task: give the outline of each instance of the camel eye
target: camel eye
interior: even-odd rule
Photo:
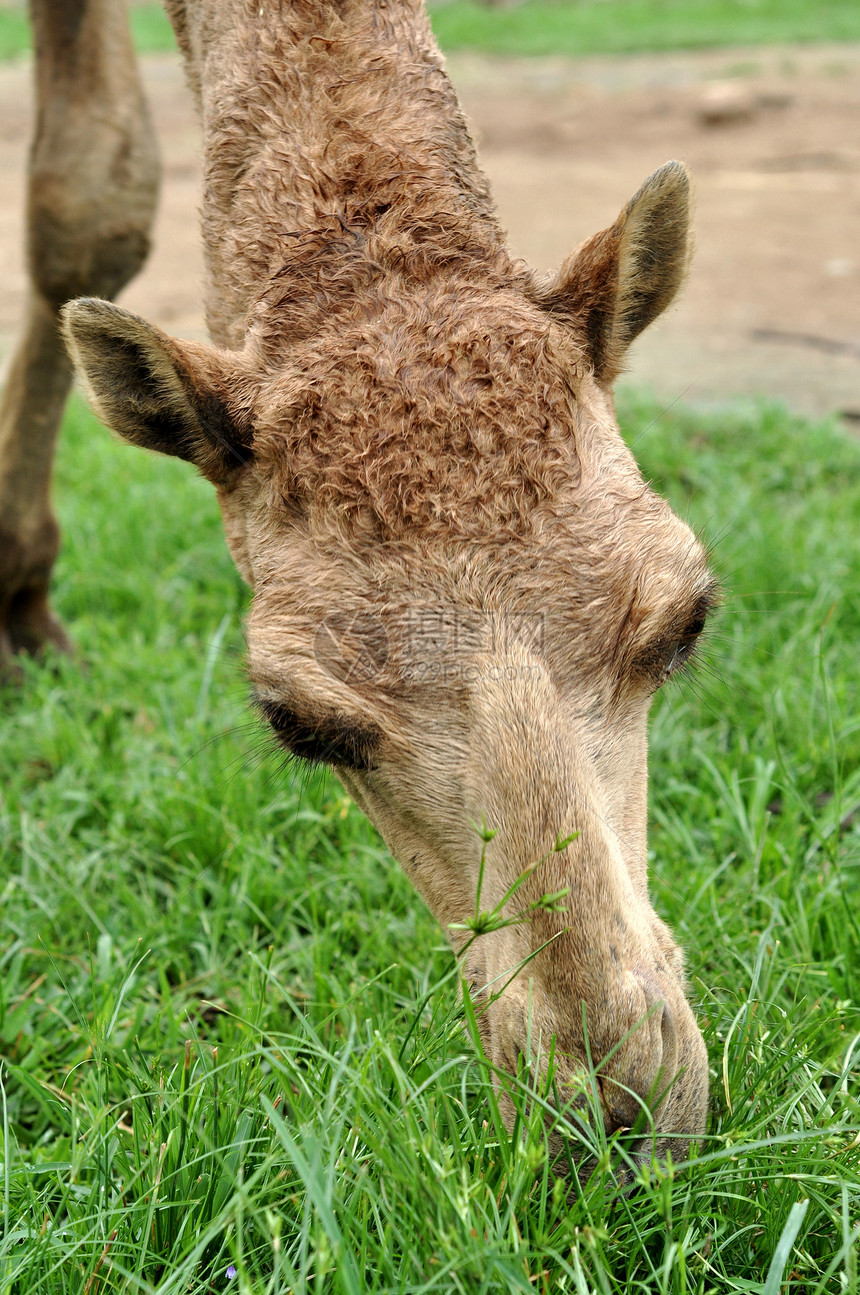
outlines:
[[[258,698],[259,709],[273,730],[281,746],[295,756],[315,763],[356,770],[370,771],[374,766],[374,759],[381,735],[375,728],[355,722],[343,715],[301,716],[289,706]]]

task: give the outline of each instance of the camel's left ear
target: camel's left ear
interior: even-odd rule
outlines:
[[[671,303],[683,280],[689,256],[690,195],[688,173],[680,162],[668,162],[647,179],[612,226],[587,241],[565,261],[555,279],[538,290],[538,300],[543,307],[572,326],[583,336],[596,379],[608,386],[621,370],[625,353],[635,337]]]
[[[63,309],[63,329],[68,349],[94,409],[108,426],[135,445],[193,462],[207,478],[219,485],[229,482],[253,457],[251,421],[243,414],[236,394],[243,387],[241,361],[237,353],[220,351],[208,345],[174,339],[146,321],[104,300],[83,298],[69,302]]]

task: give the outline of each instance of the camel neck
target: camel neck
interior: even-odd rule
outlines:
[[[248,315],[270,283],[303,261],[302,250],[342,229],[344,238],[372,233],[382,224],[388,242],[435,241],[447,247],[478,244],[497,255],[503,242],[484,177],[422,6],[410,0],[345,0],[337,5],[316,0],[281,3],[236,0],[225,5],[203,4],[184,14],[177,28],[202,113],[205,160],[203,230],[209,278],[209,323],[216,341],[232,346],[241,345]]]

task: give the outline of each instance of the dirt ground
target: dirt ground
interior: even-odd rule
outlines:
[[[648,172],[675,156],[688,162],[695,180],[697,253],[683,301],[635,346],[629,377],[652,387],[667,403],[679,398],[710,403],[760,392],[808,413],[838,412],[860,429],[860,46],[819,46],[795,49],[764,49],[572,60],[501,60],[472,56],[453,57],[448,66],[471,118],[514,249],[542,271],[553,268],[576,243],[610,222]],[[199,181],[197,126],[176,58],[162,56],[145,59],[145,76],[163,148],[165,182],[154,253],[146,269],[122,296],[124,304],[181,336],[203,336],[200,302],[201,261],[195,216]],[[31,120],[29,68],[19,63],[0,70],[0,352],[7,353],[21,312],[25,283],[21,257],[24,165]],[[745,115],[716,125],[702,122],[701,105],[728,82]]]

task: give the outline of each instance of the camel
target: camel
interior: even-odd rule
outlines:
[[[679,1150],[704,1129],[708,1096],[707,1052],[688,999],[681,951],[649,900],[646,851],[647,719],[652,696],[693,654],[717,592],[701,542],[646,484],[617,427],[611,391],[631,342],[675,297],[689,260],[689,181],[683,165],[671,161],[646,180],[615,221],[574,251],[551,279],[540,279],[509,254],[475,150],[419,0],[166,0],[202,120],[205,171],[202,213],[209,344],[177,340],[109,301],[144,261],[157,188],[155,151],[120,0],[33,0],[38,108],[29,195],[30,306],[4,399],[0,437],[0,632],[5,655],[68,643],[48,604],[48,579],[59,541],[48,498],[53,440],[72,374],[56,322],[95,412],[129,443],[190,461],[215,487],[231,554],[254,594],[247,624],[248,670],[258,709],[287,753],[329,766],[380,833],[451,940],[476,1007],[482,1046],[497,1076],[514,1075],[535,1045],[554,1050],[557,1094],[573,1102],[592,1066],[606,1132],[642,1128],[641,1156]]]

